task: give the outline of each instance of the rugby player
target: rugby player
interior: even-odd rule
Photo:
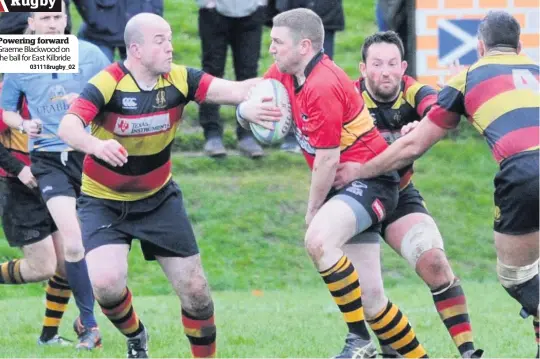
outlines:
[[[382,233],[385,241],[400,255],[405,259],[430,288],[436,308],[462,357],[480,357],[482,350],[475,351],[471,326],[465,296],[458,278],[454,275],[444,251],[443,240],[436,224],[426,207],[423,199],[411,180],[413,169],[412,164],[398,170],[401,178],[399,197],[397,208],[382,223]],[[404,48],[402,41],[394,31],[389,31],[374,34],[366,38],[362,50],[362,61],[359,66],[362,76],[355,82],[355,86],[362,95],[377,127],[389,145],[400,137],[402,128],[421,119],[436,102],[437,92],[432,87],[420,83],[405,74],[407,62],[403,60]],[[379,284],[367,279],[361,283],[364,293],[364,307],[378,305],[379,299],[372,294],[379,293]],[[355,245],[347,245],[345,249],[354,265],[359,268],[363,263],[355,261]],[[397,354],[381,341],[382,350],[386,357]],[[341,188],[347,182],[341,182],[342,178],[338,176],[334,184]]]
[[[39,345],[71,345],[71,341],[58,335],[58,328],[71,296],[71,290],[66,279],[61,239],[37,188],[37,182],[30,169],[30,159],[28,151],[28,140],[27,135],[10,129],[3,120],[3,111],[0,107],[0,209],[4,233],[10,246],[20,248],[23,253],[23,258],[11,260],[0,265],[0,284],[20,284],[38,282],[48,279],[46,290],[46,310],[41,334],[37,341]],[[24,119],[30,118],[25,101],[21,101],[19,111]],[[0,83],[0,96],[1,98],[2,83]]]
[[[79,41],[79,73],[55,73],[5,74],[2,101],[4,112],[4,121],[11,127],[26,131],[30,139],[31,170],[37,180],[42,197],[62,238],[67,280],[75,298],[80,314],[73,326],[79,337],[77,349],[92,349],[101,345],[101,338],[93,312],[94,300],[85,260],[76,208],[76,198],[79,194],[82,164],[84,153],[73,151],[57,135],[58,125],[69,104],[80,92],[87,81],[110,63],[97,46],[84,41]],[[32,13],[28,20],[29,29],[36,35],[58,35],[64,33],[66,25],[65,3],[62,1],[62,12],[45,13],[41,12]],[[24,120],[17,112],[18,105],[23,97],[26,98],[32,120]]]
[[[82,194],[78,202],[83,237],[90,277],[96,298],[103,312],[127,339],[128,358],[148,357],[148,332],[132,305],[132,295],[127,286],[128,255],[133,237],[139,239],[146,260],[157,260],[180,299],[182,322],[194,357],[214,357],[216,350],[216,329],[214,321],[214,307],[195,237],[183,203],[183,194],[171,176],[171,146],[182,117],[183,109],[190,101],[237,105],[247,96],[249,89],[261,79],[236,82],[215,78],[201,71],[173,63],[172,31],[169,24],[157,14],[143,13],[132,17],[126,26],[124,36],[127,52],[127,60],[112,64],[98,74],[88,83],[80,97],[74,101],[60,126],[59,135],[74,148],[87,153],[83,169]],[[269,112],[277,119],[281,116],[279,108]],[[92,135],[84,129],[92,125]]]
[[[344,184],[350,178],[370,178],[392,170],[400,169],[410,164],[446,135],[449,130],[457,126],[462,115],[484,136],[495,160],[499,165],[499,170],[494,179],[495,191],[494,241],[497,254],[497,273],[500,282],[510,296],[521,304],[521,317],[532,316],[538,345],[539,278],[538,274],[539,254],[539,126],[539,65],[525,55],[520,54],[520,25],[513,16],[503,11],[494,11],[487,14],[480,24],[478,34],[478,50],[480,58],[475,64],[452,79],[438,94],[437,102],[413,131],[397,140],[384,152],[365,164],[346,163],[338,171]]]
[[[323,52],[324,32],[321,18],[309,9],[294,9],[280,14],[273,18],[270,51],[276,62],[270,67],[264,77],[278,79],[287,88],[295,122],[295,135],[312,173],[309,197],[305,219],[307,229],[304,240],[307,251],[343,315],[349,330],[344,347],[338,358],[354,358],[372,357],[376,356],[376,348],[369,335],[365,320],[371,320],[377,336],[386,341],[404,357],[427,357],[426,351],[419,342],[405,315],[384,294],[381,281],[380,306],[375,312],[364,311],[359,276],[381,277],[380,267],[362,267],[358,272],[342,250],[342,246],[349,241],[355,242],[359,234],[371,227],[381,223],[397,204],[399,178],[396,172],[365,181],[352,181],[339,191],[332,187],[338,163],[345,161],[356,161],[363,163],[384,150],[387,144],[374,125],[362,98],[344,72]],[[363,242],[370,242],[362,248],[363,254],[380,261],[379,235],[375,234]],[[249,120],[260,118],[256,107],[260,103],[248,100],[240,105],[238,111],[239,115]]]

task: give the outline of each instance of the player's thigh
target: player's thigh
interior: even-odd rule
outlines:
[[[386,218],[387,213],[393,211],[397,203],[398,197],[397,184],[383,177],[358,181],[354,181],[343,188],[328,200],[314,217],[306,235],[306,239],[316,237],[332,246],[340,247],[354,236],[379,223]]]
[[[182,192],[175,182],[171,181],[153,196],[129,205],[128,227],[124,227],[133,237],[141,240],[141,247],[146,260],[154,260],[158,257],[174,257],[187,258],[199,253],[199,251],[194,232],[184,205]]]
[[[6,209],[2,218],[2,222],[4,233],[8,242],[11,247],[20,247],[38,242],[49,236],[56,231],[56,227],[45,205],[39,195],[39,192],[31,190],[15,179],[8,179],[8,191],[6,199]]]

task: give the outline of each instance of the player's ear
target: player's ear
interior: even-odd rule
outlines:
[[[407,61],[403,60],[401,63],[402,71],[402,75],[405,74],[406,71],[408,67],[408,65]]]
[[[477,49],[479,57],[483,57],[485,53],[485,46],[484,42],[480,39],[478,41]]]
[[[360,62],[359,65],[359,70],[363,78],[367,77],[366,76],[366,66],[364,62]]]
[[[520,41],[518,41],[517,53],[520,54],[522,49],[522,42]]]
[[[31,15],[28,18],[28,27],[31,32],[34,32],[35,30],[35,24],[33,16],[33,14],[29,14]]]

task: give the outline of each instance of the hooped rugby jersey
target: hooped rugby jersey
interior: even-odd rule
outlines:
[[[437,102],[428,114],[428,118],[437,125],[447,129],[456,127],[460,120],[460,115],[465,115],[470,123],[484,136],[492,152],[494,159],[499,163],[516,154],[527,151],[538,151],[540,144],[540,121],[539,116],[540,104],[539,81],[539,66],[526,55],[505,54],[486,56],[480,59],[468,69],[464,71],[449,81],[448,85],[442,89],[438,96]]]
[[[109,66],[91,79],[79,98],[73,103],[68,112],[77,116],[87,125],[91,124],[92,135],[102,140],[115,139],[128,151],[128,162],[120,167],[114,167],[91,155],[86,156],[83,167],[82,190],[85,194],[99,198],[124,201],[138,200],[151,196],[164,186],[171,177],[171,148],[177,128],[181,120],[184,107],[189,101],[203,102],[213,77],[199,70],[173,64],[170,72],[160,77],[152,90],[148,91],[141,90],[127,68],[120,61]]]
[[[291,103],[295,126],[295,135],[310,168],[313,169],[316,149],[341,148],[340,162],[357,162],[364,163],[383,151],[387,146],[386,142],[377,129],[362,98],[344,71],[340,68],[324,53],[320,52],[311,61],[305,69],[306,81],[299,87],[294,76],[280,72],[277,65],[273,64],[265,74],[264,78],[273,78],[279,81],[286,87]]]
[[[401,131],[402,127],[412,122],[421,120],[429,111],[437,99],[437,91],[430,86],[420,83],[410,76],[404,75],[401,82],[401,88],[399,93],[395,100],[390,102],[379,102],[372,97],[367,89],[364,77],[354,81],[355,86],[362,95],[365,103],[380,132],[389,145],[401,137]],[[413,172],[413,164],[403,167],[398,172],[401,179],[400,188],[404,188],[410,183]]]
[[[11,129],[3,120],[2,115],[3,111],[0,107],[0,141],[5,148],[16,158],[26,165],[30,165],[29,149],[28,136],[20,132],[21,131]],[[21,98],[19,105],[21,117],[24,119],[30,119],[30,115],[28,109],[25,99]],[[6,172],[4,168],[0,167],[0,177],[12,177],[12,174]],[[1,95],[3,83],[0,81],[0,98]]]

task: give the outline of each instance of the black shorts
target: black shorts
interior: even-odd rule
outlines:
[[[43,198],[45,203],[51,198],[59,196],[78,197],[80,193],[82,173],[82,168],[85,154],[77,151],[55,152],[39,152],[35,151],[31,153],[31,170],[37,181]]]
[[[513,235],[521,235],[539,231],[539,154],[537,150],[533,150],[515,155],[505,160],[501,163],[500,170],[495,177],[494,182],[495,188],[494,197],[495,209],[494,230],[499,233]]]
[[[171,181],[155,194],[150,197],[136,201],[117,201],[97,198],[86,195],[82,193],[78,200],[78,213],[81,224],[83,242],[86,253],[100,246],[115,244],[130,244],[135,237],[140,240],[143,253],[146,260],[155,260],[155,256],[170,257],[188,257],[199,253],[194,233],[183,204],[183,199],[181,191],[175,182]]]
[[[416,213],[423,213],[429,215],[430,214],[425,205],[424,199],[419,192],[414,186],[411,181],[408,185],[399,192],[399,196],[398,203],[396,208],[393,212],[389,214],[382,224],[382,231],[383,235],[388,226],[392,223],[405,216],[409,214]]]
[[[359,242],[359,235],[364,232],[371,232],[380,233],[381,229],[381,225],[388,215],[394,211],[398,202],[399,177],[396,172],[389,175],[384,175],[370,179],[356,180],[350,183],[338,191],[331,191],[326,200],[341,200],[348,204],[354,212],[357,218],[357,235],[351,239],[348,243],[355,243]],[[369,236],[371,239],[380,237]],[[369,237],[363,236],[364,240]]]
[[[20,247],[38,242],[57,231],[57,227],[49,213],[45,204],[40,195],[38,190],[32,190],[25,186],[16,178],[5,178],[6,191],[5,205],[2,218],[2,224],[6,239],[11,247]]]

